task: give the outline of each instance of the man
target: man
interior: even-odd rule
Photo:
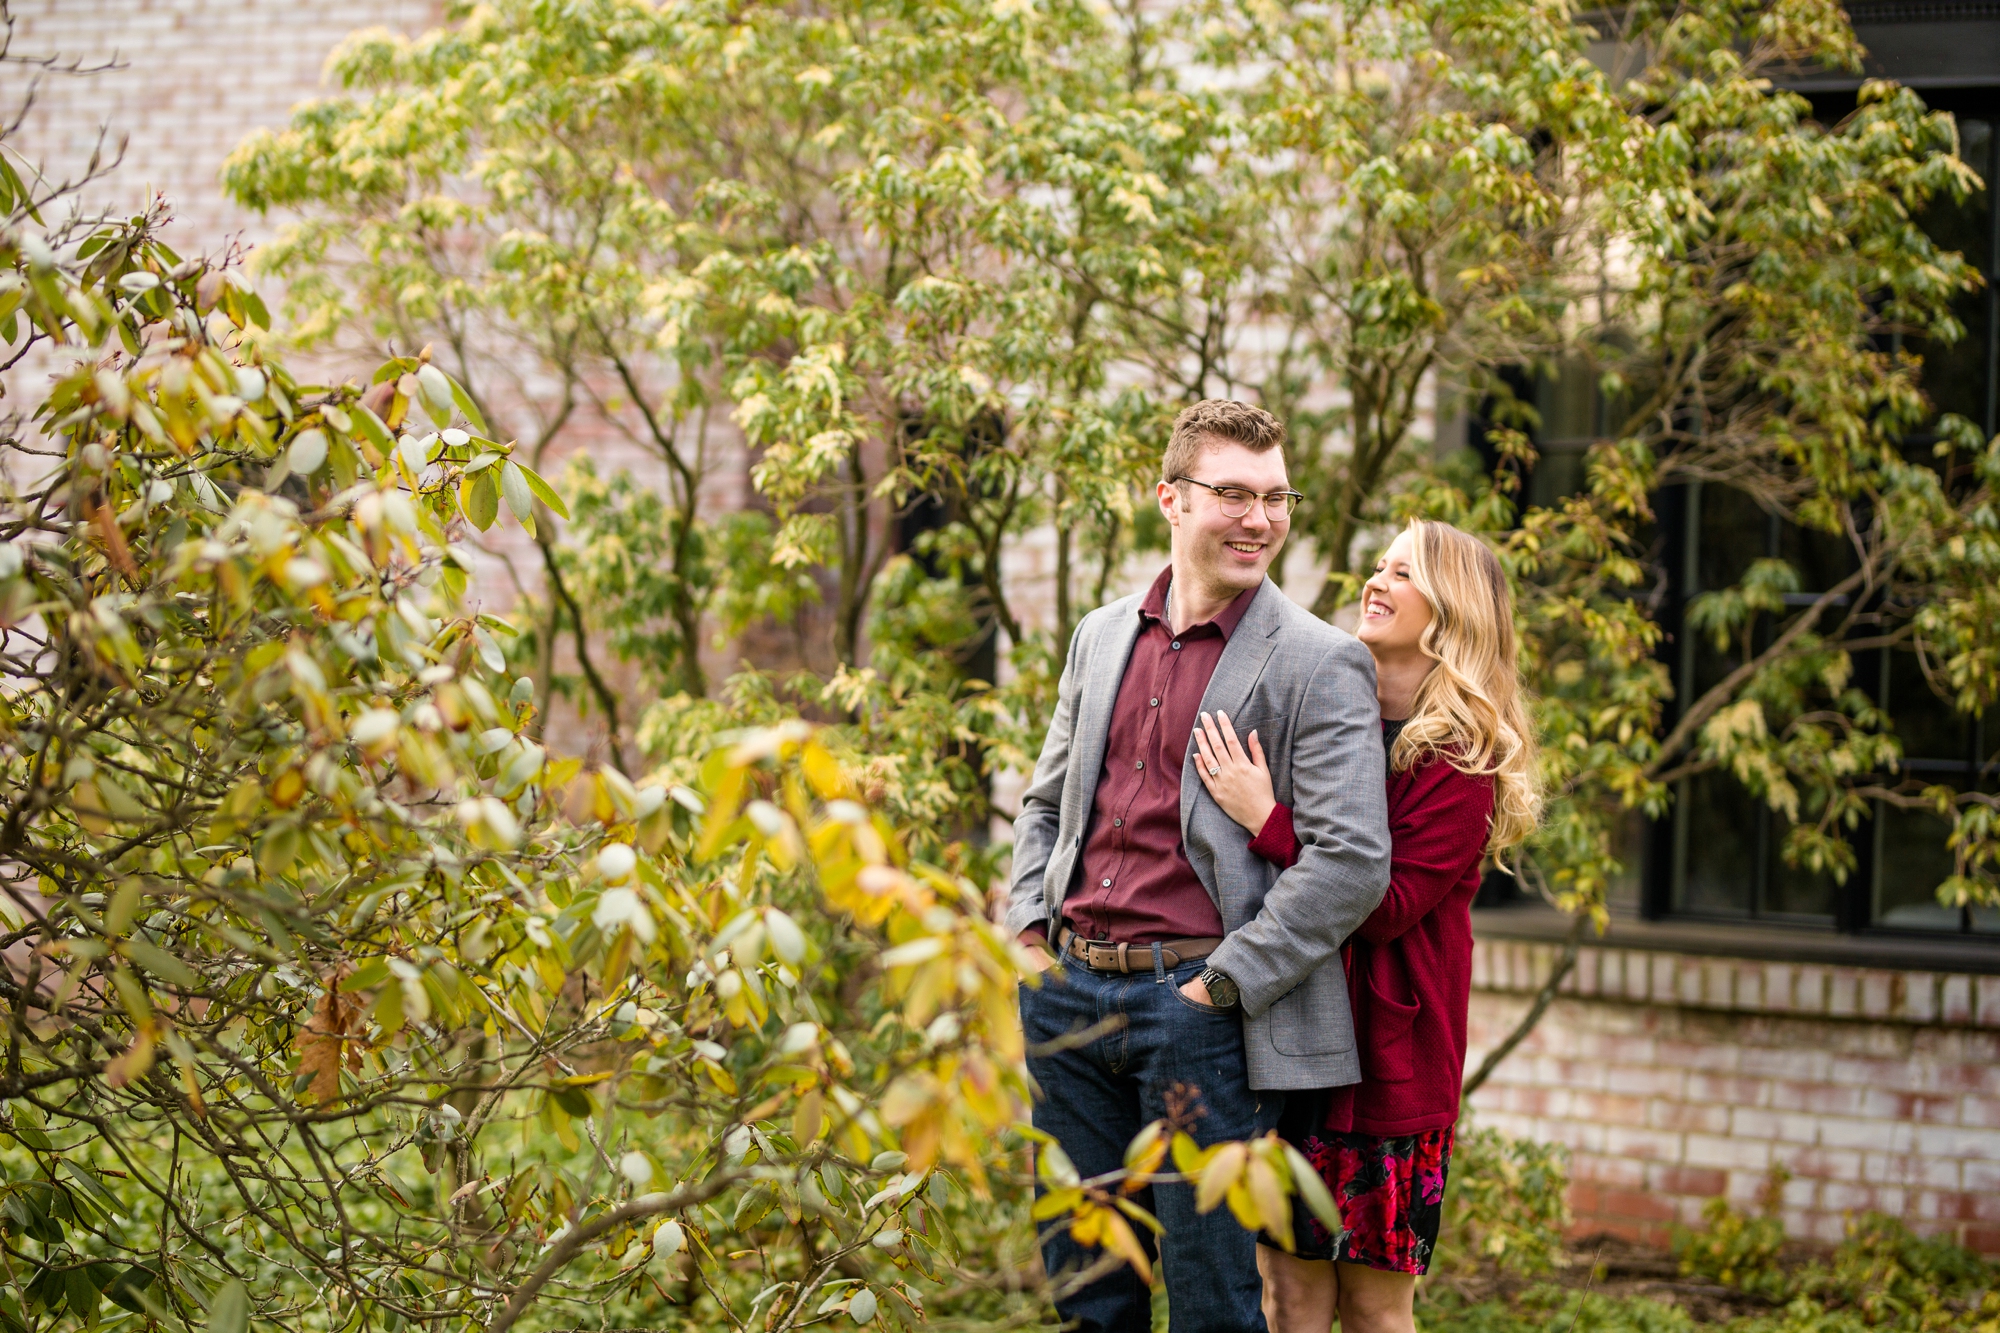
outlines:
[[[1206,400],[1179,414],[1165,456],[1156,498],[1172,530],[1172,561],[1147,591],[1086,615],[1072,639],[1049,732],[1017,822],[1007,923],[1052,971],[1020,994],[1032,1074],[1039,1086],[1034,1123],[1056,1139],[1085,1178],[1119,1168],[1127,1143],[1147,1121],[1169,1116],[1203,1143],[1261,1135],[1276,1125],[1286,1089],[1324,1088],[1360,1080],[1339,947],[1385,895],[1389,872],[1383,757],[1371,656],[1356,640],[1297,607],[1266,577],[1300,497],[1288,487],[1281,423],[1264,410],[1234,401]],[[1197,1215],[1193,1187],[1173,1184],[1144,1199],[1166,1228],[1160,1247],[1174,1333],[1263,1333],[1254,1239],[1224,1208]],[[1228,715],[1240,737],[1257,730],[1280,802],[1292,808],[1303,853],[1285,872],[1249,851],[1249,838],[1209,797],[1194,771],[1193,731],[1200,713]],[[1093,1333],[1148,1333],[1150,1293],[1127,1268],[1057,1300],[1066,1325]],[[1058,1229],[1043,1240],[1051,1277],[1096,1260]]]

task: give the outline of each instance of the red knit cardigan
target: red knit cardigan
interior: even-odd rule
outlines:
[[[1398,1137],[1452,1125],[1457,1120],[1466,1052],[1473,941],[1470,907],[1478,888],[1494,799],[1494,778],[1468,775],[1434,756],[1386,779],[1392,848],[1391,882],[1385,898],[1342,948],[1364,1077],[1360,1083],[1332,1089],[1326,1130]],[[1293,865],[1300,851],[1289,808],[1279,805],[1251,844],[1252,851],[1281,866]]]

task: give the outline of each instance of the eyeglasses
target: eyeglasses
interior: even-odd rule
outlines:
[[[1208,489],[1217,496],[1220,510],[1224,516],[1234,519],[1246,516],[1253,503],[1259,502],[1263,504],[1267,518],[1274,523],[1287,521],[1304,497],[1301,493],[1289,489],[1260,494],[1240,487],[1216,486],[1181,474],[1173,479],[1176,483],[1187,482]]]

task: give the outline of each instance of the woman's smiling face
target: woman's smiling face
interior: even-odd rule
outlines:
[[[1413,583],[1410,572],[1415,536],[1410,531],[1399,534],[1379,560],[1373,574],[1364,586],[1357,636],[1378,657],[1416,652],[1422,635],[1433,619],[1432,608]]]

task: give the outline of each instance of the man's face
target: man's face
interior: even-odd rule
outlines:
[[[1202,485],[1161,483],[1157,488],[1158,501],[1174,532],[1174,549],[1195,580],[1215,590],[1243,590],[1259,586],[1289,532],[1290,518],[1274,521],[1263,503],[1252,502],[1242,517],[1228,517],[1221,498]],[[1187,476],[1210,486],[1236,488],[1261,495],[1290,488],[1281,448],[1256,453],[1237,443],[1217,441],[1203,450]]]

